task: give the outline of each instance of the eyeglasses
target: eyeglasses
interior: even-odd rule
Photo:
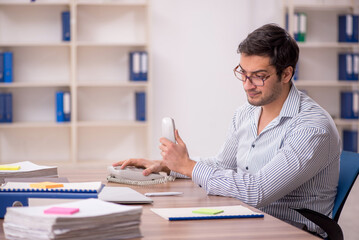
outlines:
[[[234,75],[241,81],[244,83],[248,79],[251,83],[252,84],[256,86],[264,86],[264,81],[268,79],[271,75],[265,76],[256,76],[258,75],[250,76],[250,77],[245,74],[242,70],[238,70],[238,69],[240,66],[239,65],[235,67],[233,71],[234,71]]]

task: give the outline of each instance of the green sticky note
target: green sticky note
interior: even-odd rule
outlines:
[[[223,212],[223,210],[217,209],[212,209],[204,208],[200,208],[202,209],[193,210],[192,213],[197,213],[209,215],[213,215],[218,214]]]

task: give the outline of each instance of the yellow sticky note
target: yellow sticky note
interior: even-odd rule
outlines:
[[[194,210],[191,212],[196,213],[197,213],[209,215],[213,215],[218,214],[224,212],[223,210],[217,209],[202,208],[200,209]]]
[[[20,165],[0,165],[0,170],[10,170],[15,171],[20,169]]]
[[[53,188],[58,188],[63,187],[65,186],[61,183],[47,182],[40,182],[38,183],[34,183],[30,184],[30,187],[33,188],[42,188],[46,189]]]

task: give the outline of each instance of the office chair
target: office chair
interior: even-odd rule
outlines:
[[[343,207],[352,187],[356,181],[359,171],[359,155],[358,153],[343,151],[341,155],[339,180],[338,184],[337,193],[334,204],[332,215],[332,219],[322,214],[312,210],[304,208],[292,208],[311,221],[323,229],[329,236],[325,239],[332,240],[343,240],[343,233],[341,228],[338,224],[338,220],[341,213]]]

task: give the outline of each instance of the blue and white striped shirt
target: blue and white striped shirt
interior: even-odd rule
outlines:
[[[271,121],[259,135],[257,135],[258,122],[262,107],[253,106],[248,103],[238,109],[235,114],[225,143],[217,156],[210,158],[198,158],[192,173],[192,180],[206,190],[208,194],[232,197],[236,198],[267,213],[285,221],[305,224],[310,231],[323,234],[322,230],[288,207],[305,207],[330,216],[332,211],[339,177],[339,161],[341,149],[340,138],[334,123],[330,115],[308,96],[301,92],[293,85],[278,117]]]

